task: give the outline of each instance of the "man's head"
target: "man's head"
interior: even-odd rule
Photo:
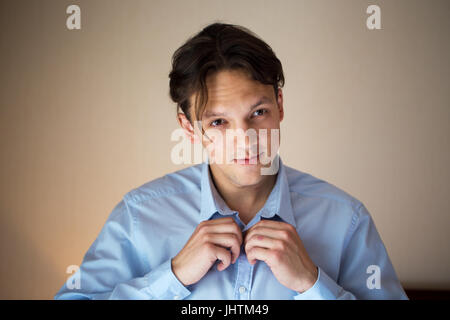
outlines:
[[[283,98],[281,89],[284,84],[284,77],[281,63],[269,46],[250,31],[240,26],[214,23],[190,39],[174,53],[172,61],[172,70],[169,75],[170,79],[170,95],[180,111],[177,115],[179,122],[192,142],[201,142],[208,152],[210,162],[220,173],[237,186],[256,185],[262,181],[261,168],[266,166],[267,162],[257,161],[261,158],[250,159],[250,164],[238,160],[259,155],[264,152],[263,156],[273,158],[278,151],[279,135],[276,135],[276,152],[271,152],[272,129],[279,131],[279,125],[283,118]],[[267,133],[267,139],[261,139],[263,132]],[[230,130],[233,134],[229,135]]]

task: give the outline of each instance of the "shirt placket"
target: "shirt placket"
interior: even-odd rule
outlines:
[[[234,293],[234,299],[239,300],[250,300],[250,294],[252,286],[252,282],[253,266],[249,263],[245,253],[244,252],[244,246],[241,247],[241,252],[236,263],[237,267],[237,275]]]

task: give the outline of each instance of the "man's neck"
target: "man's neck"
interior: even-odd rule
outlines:
[[[215,186],[218,192],[231,210],[239,212],[240,219],[246,224],[249,222],[264,205],[274,186],[276,181],[277,175],[268,175],[257,184],[250,186],[241,186],[234,183],[228,178],[218,169],[213,166],[209,166],[212,179]]]

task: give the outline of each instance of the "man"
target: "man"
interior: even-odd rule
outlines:
[[[174,53],[170,78],[170,95],[179,108],[178,121],[192,143],[200,143],[207,149],[208,159],[204,162],[151,181],[127,193],[111,214],[101,232],[86,254],[80,269],[70,280],[80,279],[80,288],[71,289],[65,284],[54,298],[63,299],[345,299],[407,299],[369,213],[361,202],[329,183],[284,165],[278,153],[280,123],[284,116],[282,87],[284,79],[281,63],[267,44],[244,27],[216,23],[208,26],[189,40]]]

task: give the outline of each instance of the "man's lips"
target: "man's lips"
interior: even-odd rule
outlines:
[[[259,158],[262,153],[259,154],[254,156],[250,158],[248,157],[240,159],[234,159],[234,163],[246,165],[254,165],[258,163]]]

